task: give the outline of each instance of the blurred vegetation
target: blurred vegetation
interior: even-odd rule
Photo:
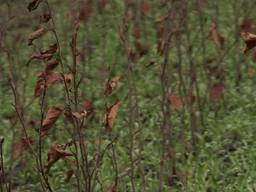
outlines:
[[[43,108],[41,102],[42,97],[34,98],[39,73],[43,71],[46,62],[36,59],[27,64],[31,55],[47,49],[49,45],[56,42],[55,31],[59,42],[58,54],[54,58],[62,61],[64,68],[59,64],[54,72],[64,75],[72,73],[73,59],[70,43],[79,24],[76,48],[80,51],[77,60],[77,79],[81,81],[78,92],[78,105],[81,106],[84,101],[90,101],[93,105],[93,115],[86,119],[81,131],[86,149],[86,156],[91,163],[90,172],[97,164],[94,158],[103,153],[102,161],[97,169],[98,174],[93,187],[89,190],[82,187],[81,191],[101,191],[111,192],[111,185],[116,184],[116,191],[143,191],[234,192],[256,191],[256,92],[255,88],[256,78],[256,50],[251,50],[248,54],[243,53],[244,43],[240,36],[241,31],[256,33],[255,22],[255,12],[256,2],[247,0],[228,1],[186,0],[100,0],[96,1],[84,0],[43,0],[35,10],[29,12],[27,7],[31,0],[8,0],[0,2],[0,135],[4,140],[2,146],[5,175],[4,182],[2,168],[0,173],[1,181],[9,186],[11,191],[43,191],[40,182],[40,173],[36,170],[37,164],[29,150],[19,149],[17,143],[25,135],[17,110],[16,98],[28,133],[33,139],[33,147],[37,152],[39,145],[38,129],[42,120],[41,108],[45,119],[48,109],[52,106],[58,106],[64,111],[51,129],[51,133],[41,143],[43,165],[47,164],[48,151],[53,144],[65,144],[76,141],[77,136],[64,113],[68,107],[63,82],[58,82],[47,89]],[[69,181],[65,180],[67,172],[75,169],[75,157],[67,157],[56,162],[51,168],[47,177],[53,191],[78,191],[76,174],[72,175]],[[114,104],[118,99],[122,102],[116,117],[113,128],[109,131],[104,126],[104,119],[106,108]],[[28,46],[28,37],[40,26],[44,26],[51,31],[42,37],[34,40],[32,46]],[[107,81],[118,75],[120,78],[114,90],[107,96],[103,94]],[[42,14],[51,14],[50,22],[42,23]],[[215,23],[217,35],[213,35],[210,29]],[[75,151],[74,146],[70,146],[66,151]],[[74,104],[70,109],[74,112],[78,110]],[[16,96],[13,91],[12,82],[15,86]],[[84,160],[77,154],[81,164]],[[215,90],[214,85],[220,85],[219,89]],[[13,158],[18,149],[18,158]],[[71,86],[70,95],[75,91]],[[222,36],[225,43],[220,42]]]

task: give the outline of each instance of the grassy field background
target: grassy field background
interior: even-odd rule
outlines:
[[[241,37],[241,32],[255,33],[256,2],[247,0],[230,1],[226,0],[169,0],[65,0],[34,0],[8,0],[0,2],[0,114],[1,158],[0,174],[2,191],[38,191],[121,192],[125,191],[130,192],[170,192],[252,192],[256,191],[256,58],[256,51],[253,49],[244,54],[245,43]],[[37,95],[38,91],[37,86],[40,78],[38,74],[46,71],[50,74],[54,73],[59,76],[52,84],[42,77],[40,86],[41,94]],[[50,59],[42,58],[42,52],[56,42],[57,49]],[[49,31],[45,35],[33,37],[32,45],[27,45],[33,32],[43,27]],[[53,105],[61,109],[61,114],[50,118],[48,112]],[[46,66],[53,60],[59,61],[56,66],[47,71]],[[60,151],[50,147],[56,144],[63,146]],[[41,138],[44,127],[48,135]],[[31,55],[38,55],[29,62]],[[84,106],[84,101],[93,107]],[[28,5],[34,9],[28,10]],[[120,100],[120,106],[115,105]],[[45,126],[47,119],[49,124]]]

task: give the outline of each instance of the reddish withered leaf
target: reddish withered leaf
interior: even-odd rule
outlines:
[[[57,44],[50,44],[47,50],[41,51],[40,53],[36,53],[31,55],[28,62],[26,63],[28,64],[33,60],[35,59],[40,60],[47,61],[51,59],[52,59],[54,53],[56,53],[57,49],[58,49]]]
[[[210,27],[209,34],[210,32],[210,36],[214,42],[219,48],[223,48],[224,46],[224,39],[219,33],[217,30],[217,28],[216,23],[212,23]]]
[[[29,3],[27,7],[29,11],[30,12],[36,9],[37,9],[37,8],[42,1],[43,0],[33,0],[33,1]]]
[[[108,188],[106,192],[116,192],[116,183],[115,182],[111,184]]]
[[[120,101],[116,101],[115,104],[114,104],[108,108],[107,108],[105,116],[105,126],[106,130],[111,131],[113,127],[115,119],[116,119],[116,116],[121,104],[121,102]]]
[[[55,44],[51,44],[49,45],[47,50],[43,51],[41,51],[41,54],[53,54],[57,52],[58,48],[58,47],[57,43],[53,43]]]
[[[137,27],[134,27],[133,32],[133,37],[137,40],[139,40],[141,37],[141,28],[139,26],[135,26]]]
[[[245,18],[240,26],[240,31],[243,32],[250,32],[252,29],[252,23],[253,23],[252,19],[246,18]]]
[[[65,111],[65,115],[67,119],[71,122],[73,122],[74,118],[79,119],[85,118],[86,117],[90,115],[93,111],[93,106],[91,102],[86,100],[82,105],[79,111],[80,112],[71,112]]]
[[[13,150],[12,153],[12,159],[15,160],[19,158],[25,150],[26,151],[30,151],[32,146],[33,141],[31,137],[25,138],[27,137],[24,137],[22,138],[14,144]]]
[[[101,11],[105,8],[108,3],[108,0],[99,0],[98,3],[99,10]]]
[[[50,170],[51,167],[60,159],[62,159],[69,156],[72,156],[73,154],[69,152],[65,151],[65,145],[57,144],[53,144],[50,148],[48,154],[48,162],[46,166],[44,167],[45,169],[45,173],[48,174]]]
[[[41,60],[45,61],[50,60],[53,56],[53,54],[47,54],[49,53],[45,54],[37,53],[36,54],[32,54],[29,59],[27,63],[28,64],[33,60],[38,59],[36,60]]]
[[[192,90],[190,90],[188,94],[188,103],[191,105],[193,105],[196,100],[196,96],[194,95]]]
[[[181,98],[177,95],[171,94],[169,97],[169,101],[171,105],[172,105],[175,110],[180,111],[183,109],[183,104]]]
[[[54,106],[52,107],[48,110],[48,111],[46,115],[46,117],[43,121],[42,127],[41,130],[41,136],[45,136],[49,131],[51,128],[55,123],[59,117],[62,111],[59,107]]]
[[[32,45],[32,42],[37,39],[44,35],[48,30],[44,27],[40,27],[40,28],[36,30],[29,35],[28,41],[28,45]]]
[[[141,57],[147,54],[148,52],[148,48],[147,47],[142,45],[140,42],[141,41],[136,40],[138,41],[135,41],[135,46],[136,50],[140,57]]]
[[[213,85],[210,90],[209,93],[208,98],[210,102],[217,102],[223,97],[225,88],[223,83],[220,83]]]
[[[119,79],[120,79],[120,76],[117,76],[113,78],[110,80],[108,80],[105,86],[104,92],[104,96],[105,94],[106,96],[111,94],[113,90],[117,87]]]
[[[142,4],[142,11],[144,15],[148,15],[150,11],[150,6],[146,0],[144,0]]]
[[[44,88],[48,88],[54,84],[55,83],[61,80],[61,78],[58,74],[51,72],[43,72],[38,75],[38,79],[35,87],[34,97],[36,98],[41,96],[44,90]]]
[[[46,83],[47,88],[53,84],[54,83],[61,80],[60,75],[56,73],[50,72],[44,72],[42,73],[41,73],[37,76],[40,78],[44,79]]]
[[[79,21],[82,21],[86,23],[89,19],[92,13],[92,0],[84,0],[82,6],[82,7],[80,11],[79,17]]]
[[[86,112],[87,115],[91,114],[93,111],[93,106],[92,102],[91,102],[87,100],[85,101],[84,101],[80,109],[80,113],[85,112]]]
[[[67,120],[72,123],[74,122],[74,117],[71,111],[65,110],[64,115]]]
[[[58,66],[59,62],[56,58],[55,60],[51,61],[52,62],[47,63],[45,70],[45,72],[49,72],[48,73],[50,72]]]
[[[40,78],[39,80],[37,80],[34,91],[34,98],[40,97],[43,93],[45,85],[44,84],[44,80],[43,82]]]
[[[245,41],[246,45],[243,51],[245,54],[256,46],[256,35],[248,32],[241,32],[241,36],[244,41]]]

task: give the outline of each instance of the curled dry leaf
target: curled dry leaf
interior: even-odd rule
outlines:
[[[92,114],[94,110],[92,102],[88,100],[87,100],[85,101],[84,101],[80,109],[79,113],[85,114],[86,118],[87,117]]]
[[[44,54],[39,53],[39,55],[37,52],[36,54],[32,54],[30,57],[28,62],[26,63],[28,64],[33,60],[37,59],[38,60],[48,61],[49,60],[53,57],[53,54],[48,53]]]
[[[59,117],[62,111],[63,110],[58,107],[54,106],[51,106],[46,115],[46,117],[43,121],[42,127],[41,130],[41,135],[42,137],[46,135],[49,131],[51,128],[55,123]]]
[[[44,91],[45,87],[46,89],[48,88],[54,84],[55,83],[61,80],[61,79],[60,75],[52,72],[43,72],[38,75],[38,79],[35,87],[34,96],[36,98],[41,96]]]
[[[29,11],[30,12],[36,9],[37,9],[37,8],[42,1],[43,0],[34,0],[32,1],[28,4],[27,8]]]
[[[73,117],[75,117],[77,119],[81,119],[87,116],[86,110],[85,112],[80,112],[82,113],[78,112],[72,112]]]
[[[31,55],[28,62],[26,63],[28,64],[33,60],[35,59],[40,60],[47,61],[51,59],[52,59],[53,55],[57,52],[58,46],[57,48],[57,44],[50,44],[47,50],[41,51],[40,53],[36,53]]]
[[[243,51],[245,54],[256,46],[256,35],[248,32],[241,32],[241,36],[244,41],[245,41],[246,45]]]
[[[60,61],[56,59],[48,63],[47,64],[45,70],[46,73],[49,73],[50,72],[58,66],[59,62]]]
[[[79,111],[80,112],[71,112],[66,110],[64,114],[67,119],[71,122],[73,122],[74,118],[79,119],[83,119],[81,118],[88,117],[93,111],[93,106],[91,102],[87,100],[82,104],[82,105]]]
[[[106,192],[116,192],[116,187],[117,187],[115,182],[113,183],[108,187]]]
[[[40,28],[30,34],[28,40],[28,45],[32,45],[33,41],[39,38],[45,34],[48,30],[44,27],[40,27]]]
[[[175,110],[180,111],[183,109],[183,104],[181,98],[177,95],[172,94],[168,96],[170,97],[168,98],[171,105]]]
[[[110,95],[115,88],[117,87],[119,79],[120,79],[120,76],[117,76],[115,77],[110,80],[108,80],[105,86],[104,93],[105,96]]]
[[[13,150],[12,153],[12,159],[15,160],[19,158],[25,150],[26,151],[31,151],[32,146],[33,142],[32,137],[27,137],[29,138],[24,137],[22,138],[14,144]]]
[[[53,43],[55,44],[51,44],[49,45],[47,50],[43,51],[41,51],[41,54],[55,54],[57,52],[58,48],[58,47],[57,43]]]
[[[216,23],[212,23],[210,27],[210,28],[209,32],[210,36],[216,45],[220,48],[224,48],[224,39],[219,33],[217,30],[217,26]]]
[[[210,90],[209,93],[208,98],[210,102],[217,102],[223,97],[225,88],[223,83],[220,83],[213,85]]]
[[[48,174],[50,170],[51,167],[60,159],[62,159],[69,156],[72,156],[73,154],[69,152],[65,151],[65,147],[66,147],[65,145],[57,144],[53,144],[50,148],[48,154],[48,162],[46,166],[44,167],[45,169],[45,173]]]
[[[116,119],[116,116],[121,104],[121,102],[120,101],[116,101],[115,104],[114,104],[111,106],[107,108],[105,116],[105,126],[106,130],[111,131],[113,127],[115,119]]]

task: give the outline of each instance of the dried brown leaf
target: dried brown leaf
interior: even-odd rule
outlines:
[[[121,102],[120,101],[116,101],[113,105],[107,108],[105,116],[105,126],[106,130],[111,131],[113,127],[115,119],[116,119],[116,116],[121,104]]]
[[[244,41],[245,41],[246,45],[243,51],[245,54],[256,46],[256,35],[248,32],[241,32],[241,36]]]
[[[36,98],[41,96],[44,91],[45,87],[46,89],[50,87],[55,83],[59,81],[61,81],[61,79],[60,75],[52,72],[43,72],[38,75],[38,79],[35,87],[34,96]]]
[[[110,95],[117,86],[118,84],[118,82],[120,78],[120,76],[117,76],[113,78],[112,79],[107,81],[107,83],[105,85],[104,94],[105,96]]]
[[[250,32],[252,29],[253,24],[253,20],[249,18],[245,18],[242,22],[242,24],[240,26],[240,32]]]
[[[53,43],[55,44],[51,44],[49,45],[47,50],[41,51],[41,54],[55,54],[57,52],[58,48],[58,47],[57,43]]]
[[[85,113],[85,111],[87,115],[89,115],[93,112],[94,108],[93,110],[93,105],[91,101],[85,100],[87,101],[84,101],[80,109],[80,113],[84,113],[83,112]]]
[[[27,8],[29,11],[30,12],[36,9],[37,9],[37,8],[42,1],[43,0],[34,0],[32,1],[28,4]]]
[[[116,192],[117,189],[115,188],[117,187],[115,182],[113,183],[108,187],[106,192]]]
[[[58,107],[54,106],[50,107],[46,115],[46,117],[43,121],[42,127],[41,130],[41,136],[45,136],[49,131],[51,128],[55,123],[59,117],[62,111],[63,110]]]
[[[223,83],[220,83],[213,85],[210,90],[209,93],[208,98],[210,102],[217,102],[223,97],[225,88]]]
[[[217,29],[217,27],[216,23],[212,23],[210,27],[210,28],[209,32],[210,36],[214,42],[218,47],[222,49],[223,47],[224,49],[224,39],[220,34]]]
[[[18,141],[15,143],[14,144],[14,145],[12,153],[12,159],[15,160],[19,158],[25,150],[26,151],[31,151],[31,149],[33,142],[32,137],[27,137],[29,138],[24,137],[22,138]]]
[[[142,12],[144,15],[148,15],[151,9],[149,3],[145,0],[144,0],[142,4]]]
[[[48,154],[48,162],[46,166],[45,167],[45,173],[48,174],[50,170],[51,167],[59,160],[69,156],[72,156],[73,154],[69,152],[65,151],[66,146],[65,145],[57,144],[53,144],[50,148]]]
[[[92,0],[84,0],[82,6],[80,7],[82,7],[80,11],[79,17],[79,21],[83,21],[84,23],[88,22],[89,19],[92,13]]]
[[[39,28],[30,34],[28,40],[28,45],[32,45],[33,41],[41,37],[45,34],[47,33],[45,32],[49,31],[44,27],[41,27]]]
[[[180,97],[180,96],[172,94],[170,95],[169,96],[169,101],[171,105],[175,110],[180,111],[183,109],[183,103]]]
[[[49,73],[50,72],[58,66],[59,62],[60,61],[56,59],[48,63],[47,64],[45,70],[46,73]]]

